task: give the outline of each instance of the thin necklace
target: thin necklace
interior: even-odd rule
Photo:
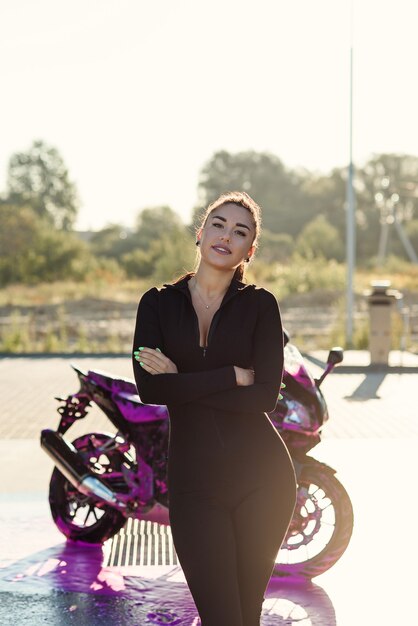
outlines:
[[[218,300],[225,294],[225,292],[218,295],[213,301],[208,304],[206,304],[198,290],[196,281],[194,281],[194,290],[197,294],[199,298],[205,307],[207,309],[208,309]]]

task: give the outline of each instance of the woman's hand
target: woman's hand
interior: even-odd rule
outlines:
[[[245,369],[234,365],[235,374],[238,387],[239,386],[248,386],[254,384],[254,369]]]
[[[139,347],[137,351],[134,351],[134,356],[142,368],[153,375],[167,373],[178,373],[177,366],[167,357],[163,354],[159,348],[155,349],[144,347]]]

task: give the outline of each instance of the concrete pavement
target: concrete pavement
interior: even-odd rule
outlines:
[[[77,390],[77,379],[68,364],[73,361],[80,367],[102,369],[122,376],[132,376],[129,357],[8,357],[0,360],[0,387],[2,402],[0,417],[0,449],[2,485],[0,528],[0,624],[56,625],[77,624],[89,626],[111,620],[115,625],[158,624],[176,624],[196,626],[199,622],[180,569],[176,565],[165,568],[121,563],[112,566],[109,557],[110,543],[99,549],[66,544],[50,519],[47,501],[47,488],[52,465],[37,443],[40,429],[57,425],[55,395],[67,395]],[[355,529],[349,549],[334,567],[307,586],[291,585],[272,579],[265,601],[262,625],[345,626],[383,626],[401,623],[414,624],[415,565],[418,555],[414,537],[414,524],[418,511],[414,493],[418,436],[415,390],[417,385],[418,359],[415,355],[392,353],[389,369],[378,371],[368,368],[367,353],[347,351],[344,363],[322,385],[331,412],[322,443],[313,451],[314,455],[337,469],[339,478],[349,492],[355,510]],[[98,410],[94,410],[72,430],[75,437],[85,431],[109,429],[109,423]],[[308,355],[308,364],[313,374],[317,376],[327,353],[319,352]]]

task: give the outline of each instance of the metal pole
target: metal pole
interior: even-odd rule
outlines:
[[[353,341],[353,324],[354,294],[353,285],[355,262],[355,199],[353,181],[354,174],[353,157],[353,42],[352,38],[353,22],[353,2],[351,1],[350,6],[351,10],[350,57],[350,83],[349,106],[349,162],[347,183],[346,198],[347,213],[346,214],[346,254],[347,276],[346,309],[346,347],[352,347]]]

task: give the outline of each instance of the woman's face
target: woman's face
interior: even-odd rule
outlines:
[[[254,253],[255,247],[253,243],[255,236],[255,226],[251,213],[242,206],[231,203],[227,203],[215,209],[210,213],[204,226],[198,234],[202,261],[220,269],[233,270]]]

